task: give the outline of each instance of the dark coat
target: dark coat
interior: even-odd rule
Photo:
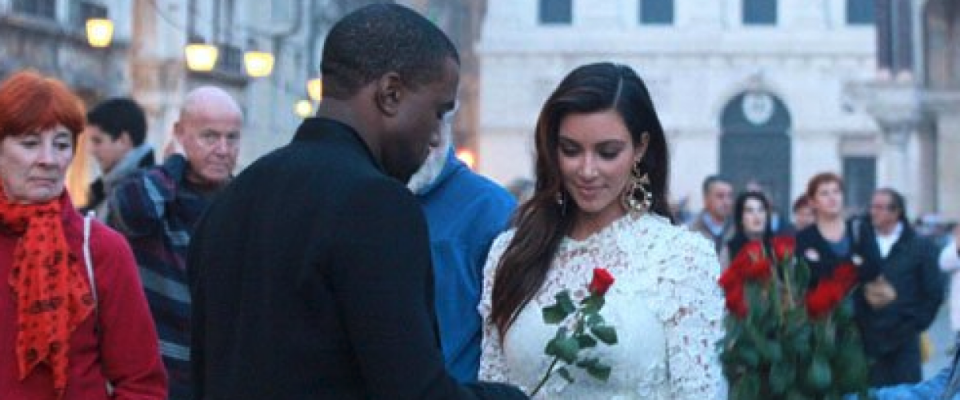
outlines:
[[[865,222],[862,230],[864,237],[863,244],[865,263],[875,267],[894,288],[897,295],[895,301],[880,309],[874,309],[866,303],[861,290],[856,292],[857,306],[856,318],[861,330],[867,355],[880,355],[896,350],[908,339],[916,339],[917,335],[928,328],[936,316],[938,309],[944,298],[944,280],[938,266],[938,251],[932,242],[920,236],[909,225],[904,224],[901,235],[886,258],[881,256],[874,228]]]
[[[845,254],[836,254],[827,240],[821,234],[816,223],[796,233],[796,254],[806,262],[811,272],[811,286],[815,285],[823,277],[830,276],[837,267],[843,263],[851,263],[858,267],[858,277],[861,282],[872,280],[879,274],[876,266],[863,263],[864,255],[862,229],[854,223],[847,221],[845,234],[850,241],[849,251]]]
[[[193,293],[193,324],[192,357],[196,399],[429,399],[524,398],[520,392],[507,386],[482,384],[459,386],[445,371],[435,323],[431,258],[425,220],[416,199],[402,183],[387,176],[358,135],[349,127],[332,120],[315,118],[303,122],[292,143],[261,158],[237,177],[213,203],[194,234],[188,259]]]

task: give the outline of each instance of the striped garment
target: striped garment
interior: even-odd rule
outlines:
[[[188,244],[195,225],[211,198],[193,190],[185,179],[188,163],[182,155],[172,155],[162,165],[139,171],[117,185],[109,200],[115,212],[111,214],[110,224],[126,237],[134,252],[150,309],[156,324],[161,354],[168,373],[170,386],[169,400],[191,399],[190,373],[190,295],[185,261]]]

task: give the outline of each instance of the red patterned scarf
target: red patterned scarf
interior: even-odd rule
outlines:
[[[38,204],[15,204],[9,202],[0,183],[0,227],[19,236],[19,240],[15,248],[12,269],[8,281],[12,288],[17,304],[18,327],[17,332],[16,353],[20,374],[18,378],[22,380],[41,363],[46,363],[51,369],[58,398],[62,397],[67,383],[69,346],[71,334],[83,320],[89,316],[95,307],[89,284],[80,273],[84,267],[70,251],[64,235],[61,213],[61,198]]]

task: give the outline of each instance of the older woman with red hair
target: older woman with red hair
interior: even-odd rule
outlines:
[[[59,81],[28,71],[15,74],[0,85],[0,286],[6,286],[0,290],[0,390],[4,399],[164,399],[166,395],[166,377],[159,354],[157,336],[146,303],[130,248],[121,236],[100,223],[83,218],[74,208],[64,187],[66,171],[74,156],[76,142],[84,126],[84,111],[80,100]]]

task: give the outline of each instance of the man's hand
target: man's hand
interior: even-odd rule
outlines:
[[[874,280],[864,285],[864,295],[867,302],[872,308],[877,309],[883,308],[895,300],[897,296],[896,290],[894,288],[889,282],[888,283],[882,274]]]

